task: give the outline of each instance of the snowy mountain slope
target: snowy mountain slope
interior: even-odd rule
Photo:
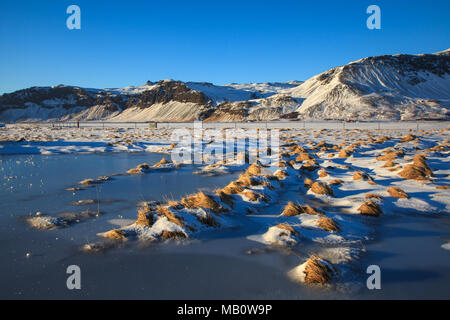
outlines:
[[[82,88],[62,85],[53,87],[33,87],[0,96],[0,121],[9,121],[82,120],[134,121],[189,121],[200,119],[207,121],[261,121],[283,119],[400,119],[404,120],[421,119],[450,119],[450,49],[433,54],[409,55],[389,55],[365,58],[327,71],[315,76],[304,82],[293,81],[285,83],[260,83],[217,85],[205,82],[182,82],[169,79],[156,82],[148,82],[141,86],[130,86],[123,88],[98,89]]]
[[[305,117],[348,118],[408,119],[425,118],[444,118],[449,115],[450,101],[450,67],[449,56],[444,54],[434,55],[401,55],[372,57],[353,62],[347,65],[335,68],[313,77],[302,84],[286,93],[294,97],[305,99],[297,111]]]

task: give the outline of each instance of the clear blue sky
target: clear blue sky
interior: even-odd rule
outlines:
[[[401,53],[430,53],[450,48],[450,0],[418,1],[382,1],[348,0],[332,1],[206,0],[140,1],[136,0],[120,1],[70,0],[36,1],[9,0],[0,2],[0,93],[9,92],[26,87],[62,84],[101,88],[143,84],[147,80],[154,81],[169,78],[186,81],[205,81],[221,84],[233,82],[254,82],[304,80],[329,68],[368,56]],[[366,8],[371,4],[380,5],[382,14],[382,30],[367,30],[366,25]],[[72,3],[81,7],[81,30],[67,30],[66,25],[66,9]]]

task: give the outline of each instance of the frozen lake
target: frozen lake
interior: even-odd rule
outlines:
[[[401,214],[377,221],[377,240],[367,243],[367,252],[361,260],[362,269],[356,271],[353,279],[354,287],[346,293],[312,288],[291,282],[284,272],[298,263],[298,257],[279,252],[251,255],[245,254],[248,250],[265,247],[246,238],[246,236],[265,229],[262,219],[255,216],[242,217],[242,227],[220,231],[205,238],[184,245],[156,244],[145,247],[135,246],[92,255],[79,252],[78,248],[96,238],[96,233],[111,229],[114,219],[136,219],[136,202],[180,198],[199,189],[210,191],[236,178],[237,174],[208,177],[192,174],[193,166],[185,166],[178,170],[135,176],[114,176],[112,181],[78,192],[63,191],[80,180],[103,175],[120,174],[142,162],[153,163],[161,159],[161,154],[145,153],[109,153],[76,155],[21,155],[1,157],[2,185],[0,195],[0,248],[2,255],[0,266],[1,298],[126,298],[149,299],[247,299],[374,298],[439,298],[448,299],[450,283],[450,252],[440,247],[450,236],[450,221],[448,216],[433,217]],[[96,218],[62,229],[46,231],[30,229],[24,222],[24,217],[37,211],[50,214],[87,209],[100,210],[103,214]],[[371,264],[378,264],[382,271],[382,291],[370,291],[365,288],[365,268]],[[72,264],[80,265],[82,272],[82,291],[69,291],[66,287],[66,267]],[[264,213],[276,212],[288,200],[292,200],[292,194],[283,194],[275,207],[264,209]],[[70,204],[81,199],[100,199],[99,205],[80,207]],[[300,244],[305,252],[312,248],[310,243]]]

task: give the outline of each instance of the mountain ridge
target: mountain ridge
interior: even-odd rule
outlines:
[[[402,54],[368,57],[333,68],[312,77],[304,82],[300,81],[218,85],[206,82],[185,82],[169,79],[153,82],[149,81],[141,86],[130,86],[123,88],[96,89],[62,85],[51,87],[33,87],[1,95],[0,100],[0,121],[93,120],[122,121],[191,121],[199,119],[206,121],[262,121],[284,119],[369,119],[396,120],[437,119],[447,120],[450,116],[450,48],[439,53],[411,55]]]

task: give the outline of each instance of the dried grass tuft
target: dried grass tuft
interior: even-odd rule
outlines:
[[[305,212],[304,211],[302,207],[293,203],[294,202],[288,202],[288,203],[285,207],[281,215],[283,216],[287,216],[291,217],[292,216],[296,216],[301,214]]]
[[[169,221],[180,226],[183,226],[184,224],[184,223],[180,221],[183,220],[182,218],[175,215],[170,209],[166,207],[158,206],[156,209],[156,210],[159,216],[160,215],[165,216]]]
[[[246,170],[246,174],[251,175],[260,175],[261,173],[261,166],[255,163],[254,163]]]
[[[412,164],[407,164],[403,169],[403,170],[398,173],[399,176],[405,179],[412,180],[428,180],[428,173],[426,169],[420,166],[419,166]]]
[[[332,180],[332,181],[328,183],[331,185],[339,185],[343,183],[343,181],[339,179],[334,179],[336,180]]]
[[[274,174],[274,176],[278,178],[280,180],[281,180],[285,179],[288,175],[288,173],[282,170],[277,170]]]
[[[351,156],[352,152],[350,150],[342,149],[339,154],[339,158],[347,158]]]
[[[319,177],[325,177],[329,175],[329,174],[326,170],[322,168],[322,170],[321,168],[318,172]]]
[[[297,231],[294,230],[291,225],[290,225],[286,223],[280,223],[282,224],[278,224],[276,227],[280,229],[286,230],[290,232],[294,235],[297,235],[298,234]]]
[[[110,239],[118,240],[122,240],[126,239],[126,233],[123,231],[119,229],[115,229],[101,234],[102,237]]]
[[[164,158],[162,158],[159,162],[154,165],[153,167],[157,168],[170,163],[170,161],[169,161]]]
[[[304,186],[308,188],[308,189],[311,188],[311,187],[314,182],[314,181],[308,178],[305,178],[304,181]]]
[[[127,171],[127,174],[139,174],[146,170],[150,169],[150,166],[148,164],[144,163],[143,164],[139,164],[136,168],[131,169]]]
[[[402,143],[408,142],[416,139],[417,137],[413,135],[409,134],[405,135],[400,141]]]
[[[322,217],[318,219],[317,223],[318,227],[326,231],[331,232],[338,232],[340,229],[338,225],[333,219],[326,217]]]
[[[395,187],[389,187],[387,190],[387,191],[392,197],[401,198],[406,198],[406,199],[410,198],[409,195],[404,192],[401,188]]]
[[[225,187],[221,189],[217,190],[216,194],[219,192],[221,192],[225,194],[237,194],[243,191],[244,190],[237,182],[233,181],[232,181]]]
[[[365,195],[365,198],[368,199],[375,199],[382,200],[383,198],[383,197],[377,194],[376,194],[369,193]]]
[[[374,216],[379,216],[382,212],[381,208],[380,207],[376,202],[372,200],[367,200],[369,201],[365,201],[358,209],[361,215]]]
[[[396,166],[397,165],[394,161],[390,160],[389,160],[381,167],[384,168],[391,168]]]
[[[324,284],[329,282],[332,276],[333,271],[329,267],[323,260],[313,255],[307,260],[304,272],[305,276],[304,281],[309,284]]]
[[[306,152],[303,152],[301,153],[297,156],[295,161],[298,162],[310,160],[314,160],[314,159],[310,154]]]
[[[247,190],[242,193],[242,194],[249,199],[249,200],[254,202],[260,199],[265,202],[269,201],[268,200],[265,196],[259,193],[252,190]]]
[[[151,212],[151,210],[147,203],[143,208],[139,208],[138,211],[138,217],[135,223],[137,225],[148,227],[150,227],[153,223],[153,219],[151,215],[149,215],[147,214]]]
[[[330,186],[328,184],[320,182],[314,182],[311,186],[311,191],[316,194],[327,195],[335,196],[334,195],[334,193]]]
[[[183,205],[188,208],[204,208],[212,210],[215,213],[226,211],[227,210],[218,203],[210,196],[202,192],[198,193],[187,197],[182,199],[180,202]]]
[[[161,233],[160,238],[163,239],[176,239],[187,238],[186,234],[182,232],[175,231],[171,231],[165,230]]]

